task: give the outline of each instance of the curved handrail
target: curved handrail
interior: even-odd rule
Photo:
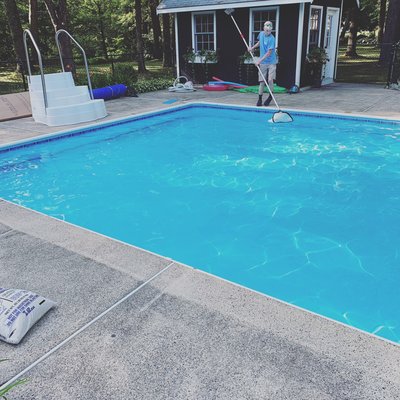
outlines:
[[[40,51],[35,41],[33,36],[30,31],[31,30],[25,29],[23,33],[23,39],[26,58],[29,76],[29,82],[31,79],[32,74],[30,65],[28,49],[27,44],[27,37],[28,35],[31,40],[33,45],[37,53],[40,70],[41,75],[41,79],[43,94],[45,109],[45,113],[48,106],[46,87],[44,75],[43,68],[42,60]]]
[[[89,72],[87,60],[85,51],[84,50],[81,46],[73,37],[70,33],[63,29],[59,29],[56,33],[55,35],[55,39],[57,46],[63,72],[65,72],[62,55],[61,53],[61,49],[59,41],[59,36],[62,32],[63,33],[67,34],[72,41],[76,44],[81,51],[83,55],[85,66],[88,81],[89,93],[92,100],[93,100],[93,94],[91,82]]]

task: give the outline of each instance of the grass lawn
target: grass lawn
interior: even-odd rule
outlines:
[[[163,78],[169,80],[172,86],[174,78],[174,68],[163,68],[161,60],[148,60],[146,64],[147,73],[139,75],[138,83],[149,82],[155,79],[159,79]],[[10,69],[0,68],[0,95],[24,91],[24,88],[21,74],[14,72]],[[111,63],[92,64],[89,59],[89,71],[94,75],[111,74]],[[86,73],[83,66],[77,66],[77,75],[86,85]],[[46,67],[45,65],[45,73],[57,72],[61,70],[59,66],[52,66]],[[125,61],[121,62],[114,62],[114,65],[121,64],[133,64],[130,61]],[[137,64],[133,63],[136,69],[137,69]],[[39,73],[37,70],[35,74]]]
[[[341,46],[339,49],[339,54],[336,80],[340,82],[365,83],[386,83],[388,72],[388,67],[385,65],[380,65],[379,62],[380,49],[373,45],[358,45],[357,48],[358,58],[350,58],[345,56],[346,46]]]
[[[24,88],[21,74],[8,70],[1,68],[0,71],[0,94],[6,94],[19,92],[24,91]]]

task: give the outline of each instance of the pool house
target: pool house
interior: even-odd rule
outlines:
[[[208,80],[214,75],[224,80],[239,81],[248,84],[257,83],[257,76],[255,68],[251,66],[252,62],[246,55],[246,49],[232,21],[224,11],[229,8],[235,9],[234,16],[245,37],[251,44],[255,44],[257,36],[266,20],[272,21],[274,25],[273,33],[276,38],[279,61],[277,71],[277,84],[288,88],[295,84],[299,86],[306,86],[311,84],[306,62],[306,54],[315,47],[321,47],[326,50],[329,60],[324,69],[322,85],[332,83],[335,78],[337,61],[339,29],[343,4],[343,0],[255,0],[248,1],[238,0],[162,0],[157,10],[159,14],[170,13],[175,15],[176,61],[177,74],[189,76],[199,82]],[[206,50],[217,55],[205,65],[202,55]]]

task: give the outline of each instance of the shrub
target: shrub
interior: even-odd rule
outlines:
[[[328,55],[325,50],[325,49],[319,47],[315,47],[317,48],[314,48],[307,54],[306,59],[308,63],[315,64],[325,65],[329,60]]]
[[[133,85],[137,93],[143,93],[148,92],[165,89],[171,86],[171,80],[166,78],[154,78],[152,79],[151,79],[140,81]]]
[[[107,86],[114,84],[114,80],[111,74],[112,73],[90,73],[90,77],[92,86],[92,88],[99,88]],[[81,73],[76,76],[75,83],[78,85],[88,85],[86,73]]]
[[[92,88],[99,88],[108,86],[114,84],[114,80],[111,74],[107,73],[108,74],[93,74],[91,77]]]
[[[114,83],[122,83],[128,86],[133,86],[138,80],[138,74],[136,70],[132,64],[125,64],[119,63],[121,64],[116,64],[114,68]]]

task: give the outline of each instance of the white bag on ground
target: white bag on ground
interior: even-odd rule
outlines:
[[[8,289],[0,287],[0,340],[13,344],[18,344],[33,325],[51,308],[56,304],[54,302],[30,291],[17,289]]]

